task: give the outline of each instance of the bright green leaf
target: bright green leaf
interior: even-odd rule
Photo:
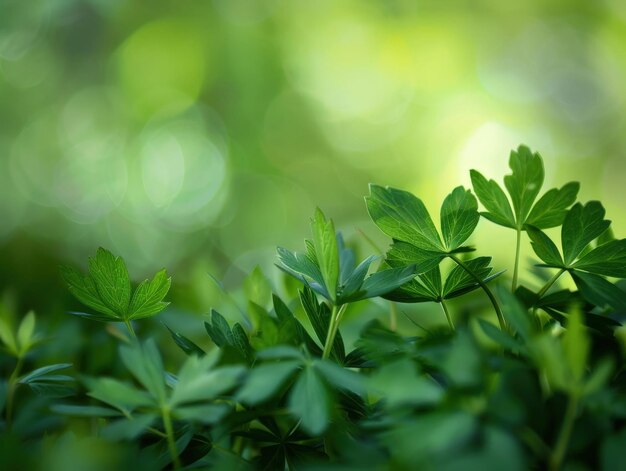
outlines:
[[[532,153],[528,147],[522,145],[515,151],[511,151],[509,162],[512,174],[504,177],[504,183],[512,200],[517,226],[522,227],[528,216],[535,200],[543,184],[544,178],[544,171],[542,159],[538,153]]]
[[[163,298],[167,295],[171,285],[171,278],[167,277],[166,270],[164,269],[156,273],[151,281],[145,280],[138,285],[134,292],[130,305],[128,315],[128,319],[139,319],[152,316],[160,312],[168,306],[169,302],[163,302]]]
[[[117,257],[107,250],[103,248],[99,248],[95,257],[89,259],[89,273],[95,284],[101,300],[114,312],[121,317],[127,314],[131,296],[131,288],[129,276],[124,262],[121,257]]]

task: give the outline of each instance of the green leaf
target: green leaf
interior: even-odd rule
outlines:
[[[313,367],[306,367],[300,375],[290,393],[288,401],[289,409],[293,415],[300,419],[302,428],[313,436],[317,436],[324,432],[328,425],[330,417],[330,399],[329,394],[322,380],[319,375]]]
[[[521,145],[516,151],[512,151],[510,155],[509,165],[513,173],[504,177],[504,183],[512,200],[517,227],[521,228],[526,220],[529,214],[535,200],[543,184],[544,178],[544,171],[542,159],[538,153],[532,153],[528,147]]]
[[[26,354],[32,345],[35,327],[35,315],[33,311],[29,311],[23,319],[18,329],[17,334],[17,341],[21,355]]]
[[[62,266],[61,273],[64,280],[73,296],[77,298],[80,302],[93,309],[112,319],[104,318],[107,320],[117,320],[118,315],[103,302],[97,290],[95,282],[91,277],[83,275],[74,268]]]
[[[341,295],[345,298],[349,297],[360,289],[364,281],[371,264],[378,257],[370,256],[359,264],[345,279],[345,281],[342,286]],[[342,273],[343,271],[343,264],[342,266]]]
[[[480,218],[476,198],[471,194],[470,190],[466,190],[461,185],[452,191],[445,199],[441,208],[441,226],[444,243],[448,251],[456,249],[464,243],[474,231]]]
[[[622,278],[626,278],[626,239],[620,240],[613,240],[597,247],[580,258],[573,266],[576,269],[590,272],[595,274]]]
[[[274,396],[287,380],[291,376],[300,368],[301,364],[300,360],[287,360],[279,362],[265,363],[252,369],[244,385],[237,394],[237,400],[249,405],[255,405],[263,402]]]
[[[161,357],[154,339],[150,339],[142,344],[136,343],[131,346],[122,346],[120,349],[120,355],[125,366],[142,385],[149,391],[159,404],[165,403],[165,392],[164,371]]]
[[[601,276],[590,273],[572,271],[571,275],[578,289],[583,297],[588,301],[599,307],[603,308],[608,305],[617,310],[626,310],[626,293],[615,285]]]
[[[357,295],[348,299],[342,298],[342,302],[353,301],[382,296],[394,290],[413,279],[415,276],[415,266],[411,265],[406,267],[387,269],[374,273],[365,279]]]
[[[290,251],[278,246],[277,251],[280,263],[277,267],[299,280],[304,284],[311,287],[328,299],[331,299],[330,295],[327,290],[320,269],[317,264],[309,255]]]
[[[368,212],[376,225],[386,234],[394,239],[411,244],[419,249],[432,252],[445,252],[439,235],[426,208],[421,200],[409,192],[387,187],[386,188],[376,185],[370,185],[370,196],[366,198]]]
[[[124,318],[127,314],[131,296],[131,288],[129,276],[125,263],[121,257],[117,257],[107,250],[102,247],[98,249],[95,257],[89,259],[89,273],[95,284],[100,298],[104,303],[108,307],[119,316]]]
[[[133,440],[148,428],[157,418],[157,414],[143,414],[130,418],[124,418],[110,422],[102,429],[101,433],[103,437],[109,440]]]
[[[312,290],[305,288],[300,294],[300,300],[307,316],[321,345],[325,343],[330,323],[331,310],[326,304],[317,302],[315,295]],[[341,362],[345,359],[345,349],[343,339],[340,332],[337,331],[331,352],[336,359]]]
[[[220,313],[213,309],[211,311],[211,323],[205,322],[204,325],[212,341],[220,348],[226,345],[232,346],[232,331],[227,321]]]
[[[155,405],[154,401],[147,393],[127,384],[112,378],[107,378],[103,377],[94,379],[85,379],[85,382],[89,389],[88,395],[96,399],[114,407],[125,413],[131,412],[138,407],[147,407]]]
[[[590,201],[584,206],[579,203],[575,204],[568,212],[563,223],[562,230],[562,245],[565,264],[569,266],[580,254],[587,245],[603,233],[610,225],[610,221],[604,219],[605,211],[601,203],[594,201]]]
[[[563,347],[565,356],[571,373],[576,384],[581,384],[585,374],[590,347],[590,341],[584,324],[582,320],[582,314],[579,308],[574,308],[568,317],[567,328],[563,337]]]
[[[313,365],[316,370],[331,384],[340,389],[348,390],[356,394],[361,395],[365,393],[365,389],[362,376],[346,368],[342,367],[331,361],[327,360],[316,360]]]
[[[134,320],[152,316],[160,312],[168,306],[169,302],[163,302],[163,298],[167,295],[171,285],[171,278],[167,277],[166,270],[164,269],[156,273],[151,281],[145,280],[138,285],[134,292],[129,309],[128,318]]]
[[[188,355],[195,355],[202,356],[206,354],[199,346],[189,339],[181,334],[174,331],[168,326],[166,324],[166,327],[170,333],[175,343]]]
[[[474,287],[478,285],[476,279],[467,270],[457,264],[450,272],[447,277],[442,291],[441,292],[443,297],[447,298],[456,291],[464,289],[468,287]],[[489,265],[491,261],[491,257],[478,257],[478,258],[467,260],[465,264],[475,275],[482,279],[488,276],[491,271],[491,267]]]
[[[257,265],[245,279],[243,282],[243,289],[247,299],[261,306],[266,307],[270,300],[272,293],[271,285],[269,281],[262,272],[261,268]]]
[[[217,354],[212,353],[201,358],[196,356],[192,356],[187,359],[178,376],[178,381],[171,396],[169,403],[172,408],[182,404],[213,399],[233,388],[237,385],[245,370],[243,366],[238,365],[234,366],[223,367],[209,371],[215,364],[219,355],[219,350],[213,350]]]
[[[339,268],[339,256],[337,240],[334,225],[332,219],[327,221],[321,210],[317,207],[312,223],[312,227],[313,239],[316,257],[325,286],[331,300],[336,300],[340,269]]]
[[[486,321],[482,319],[479,319],[479,324],[486,335],[492,340],[501,346],[508,350],[513,351],[518,351],[524,348],[520,341],[503,331],[491,323]]]
[[[506,321],[524,340],[528,340],[531,337],[535,330],[528,310],[524,308],[514,294],[507,290],[504,286],[500,285],[496,290],[499,298],[502,304],[502,311]]]
[[[543,232],[535,227],[528,225],[526,228],[527,233],[531,241],[531,246],[537,255],[547,266],[561,268],[565,266],[560,253],[553,241]]]
[[[383,365],[375,370],[366,380],[369,389],[383,400],[387,407],[394,407],[410,405],[420,407],[436,405],[444,398],[444,389],[433,380],[425,375],[418,375],[414,362],[404,358]]]
[[[394,241],[390,249],[386,255],[385,261],[394,268],[405,267],[411,265],[415,265],[416,269],[416,273],[424,273],[429,271],[436,267],[447,255],[443,252],[437,252],[422,250],[408,243],[398,241]]]
[[[0,317],[0,338],[6,347],[12,355],[17,357],[20,354],[18,346],[17,340],[14,333],[9,321],[4,317]]]
[[[87,406],[64,404],[52,404],[51,409],[54,413],[78,417],[112,417],[121,416],[120,412],[107,407],[93,406]]]
[[[533,207],[525,223],[541,229],[556,227],[562,224],[567,212],[567,208],[575,203],[580,186],[578,182],[569,182],[559,189],[554,188],[545,193],[536,203]]]
[[[511,228],[515,228],[515,219],[509,202],[506,195],[496,181],[492,180],[487,180],[482,174],[475,170],[471,170],[470,173],[473,189],[481,203],[488,211],[481,213],[482,216],[499,225]]]
[[[71,367],[73,365],[70,363],[62,363],[58,364],[48,365],[37,369],[27,374],[20,378],[18,382],[22,384],[27,384],[33,381],[38,380],[50,373],[61,370],[66,369]]]

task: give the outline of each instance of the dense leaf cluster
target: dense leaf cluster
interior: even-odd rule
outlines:
[[[614,239],[601,202],[576,203],[579,185],[571,182],[541,194],[544,178],[542,157],[521,145],[510,157],[511,174],[504,177],[504,187],[472,170],[473,191],[457,186],[442,202],[438,229],[423,201],[404,190],[372,185],[366,203],[371,219],[392,241],[382,260],[372,255],[361,262],[321,211],[315,211],[304,253],[278,248],[278,267],[299,283],[298,299],[285,303],[258,269],[243,284],[247,302],[238,320],[214,310],[204,324],[209,349],[167,326],[173,341],[187,356],[175,373],[165,368],[162,351],[152,338],[136,338],[136,322],[164,310],[171,281],[163,270],[133,290],[124,261],[101,248],[90,262],[88,275],[67,267],[61,271],[71,293],[91,311],[78,316],[110,323],[119,345],[120,368],[109,368],[110,374],[59,375],[70,363],[44,365],[24,375],[22,369],[36,357],[41,338],[31,312],[15,329],[7,316],[0,317],[0,336],[7,354],[15,358],[15,370],[0,386],[4,435],[36,436],[42,430],[59,430],[59,422],[29,428],[25,418],[14,422],[14,414],[29,410],[26,398],[16,403],[16,392],[26,386],[48,400],[46,413],[55,419],[88,423],[97,440],[128,447],[124,465],[146,469],[331,469],[432,470],[620,469],[626,442],[626,393],[624,376],[626,293],[620,280],[626,277],[626,239]],[[346,340],[339,329],[346,313],[373,298],[387,299],[389,311],[395,312],[395,303],[439,303],[448,324],[437,329],[401,333],[378,318],[367,323],[356,339]],[[487,255],[474,256],[475,248],[468,242],[481,218],[516,231],[515,262],[510,290],[501,280],[504,270]],[[518,283],[521,240],[526,234],[539,261],[534,268],[539,287]],[[483,293],[489,309],[476,308],[466,316],[455,315],[449,301],[479,290]],[[560,246],[544,231],[560,227]],[[574,283],[559,287],[566,272]],[[56,443],[80,439],[63,436]],[[115,325],[126,326],[129,336]],[[224,289],[229,301],[238,302]]]

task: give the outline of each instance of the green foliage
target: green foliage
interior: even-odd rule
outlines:
[[[287,302],[273,292],[272,284],[257,266],[233,292],[221,284],[203,328],[193,329],[180,321],[186,310],[172,312],[165,330],[158,326],[182,351],[177,356],[153,338],[129,339],[110,325],[106,331],[120,342],[117,363],[113,353],[105,364],[96,364],[88,354],[76,361],[82,391],[67,372],[72,364],[40,361],[42,335],[32,312],[18,323],[0,308],[0,336],[10,372],[0,383],[0,407],[3,411],[2,438],[15,436],[29,445],[45,433],[60,448],[84,443],[68,436],[66,430],[86,430],[101,447],[114,443],[144,469],[464,469],[610,469],[620,460],[626,404],[623,379],[626,297],[619,278],[626,278],[626,239],[615,239],[600,202],[576,203],[577,182],[539,194],[545,177],[541,157],[522,146],[510,156],[511,175],[504,178],[504,188],[472,170],[473,189],[487,212],[479,213],[477,200],[470,191],[458,186],[442,202],[439,232],[420,198],[403,190],[372,185],[366,204],[373,221],[392,241],[377,271],[371,270],[375,255],[357,263],[356,253],[319,209],[311,222],[312,237],[301,254],[278,248],[279,267],[299,284],[286,285]],[[126,322],[151,316],[163,309],[170,282],[163,270],[133,290],[124,261],[99,248],[86,276],[70,268],[61,269],[72,295],[96,312],[80,315],[97,320]],[[504,272],[490,256],[469,257],[469,242],[481,216],[516,230],[518,238],[525,230],[540,261],[534,270],[543,287],[524,279],[510,289],[497,282]],[[439,303],[451,328],[397,325],[396,308],[383,300],[404,303]],[[571,275],[576,289],[552,289],[565,271]],[[542,230],[561,226],[560,247]],[[489,298],[491,309],[471,294],[480,287]],[[115,341],[93,335],[96,350]],[[372,317],[389,305],[390,322]],[[351,323],[338,329],[345,315]]]
[[[85,275],[70,267],[62,267],[61,272],[70,292],[81,302],[98,313],[86,313],[78,312],[73,314],[91,319],[106,322],[127,322],[153,316],[166,308],[169,303],[163,301],[170,288],[171,278],[167,277],[165,270],[158,271],[152,279],[142,281],[132,293],[129,275],[123,259],[100,247],[95,256],[89,260],[89,274]]]

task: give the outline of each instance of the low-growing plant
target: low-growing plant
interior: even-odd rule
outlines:
[[[218,284],[234,315],[213,311],[204,323],[207,341],[192,340],[169,321],[166,332],[187,357],[174,375],[166,366],[171,364],[153,338],[136,338],[133,322],[144,322],[164,309],[171,281],[163,270],[133,290],[124,261],[102,248],[90,262],[88,276],[73,268],[61,269],[69,291],[92,312],[72,312],[83,318],[126,325],[130,338],[114,328],[124,371],[111,367],[109,376],[79,374],[80,391],[47,407],[50,415],[76,423],[86,422],[99,441],[116,443],[141,462],[142,469],[331,469],[431,470],[619,469],[626,442],[626,394],[624,376],[626,293],[620,280],[626,278],[626,239],[615,239],[600,202],[576,203],[579,184],[572,182],[539,196],[545,175],[540,155],[521,145],[510,157],[511,174],[504,178],[505,191],[496,183],[471,170],[473,191],[458,186],[442,201],[439,231],[421,199],[406,191],[372,184],[365,203],[372,220],[392,241],[383,258],[369,256],[358,264],[356,253],[319,208],[314,214],[304,253],[278,248],[278,267],[299,284],[297,299],[285,303],[258,268],[242,283],[247,305],[240,306],[241,292],[234,295]],[[20,377],[22,364],[36,341],[33,314],[28,314],[16,331],[6,322],[0,322],[0,334],[7,353],[16,358],[16,367],[1,389],[5,411],[4,434],[10,433],[15,388],[26,383],[36,392],[72,378],[47,374],[70,365],[50,365]],[[396,303],[437,303],[445,314],[445,324],[432,328],[408,325],[396,330],[377,318],[364,323],[357,336],[347,341],[341,330],[346,315],[376,297],[376,305],[391,308]],[[482,218],[517,232],[511,284],[499,282],[507,269],[487,255],[473,256],[474,246],[468,242]],[[520,278],[521,242],[525,233],[538,259],[530,280]],[[64,425],[57,423],[48,430],[63,447],[78,439],[63,435]],[[473,301],[459,316],[449,300],[464,297]],[[561,227],[561,248],[543,231]],[[566,271],[574,283],[558,285]]]

